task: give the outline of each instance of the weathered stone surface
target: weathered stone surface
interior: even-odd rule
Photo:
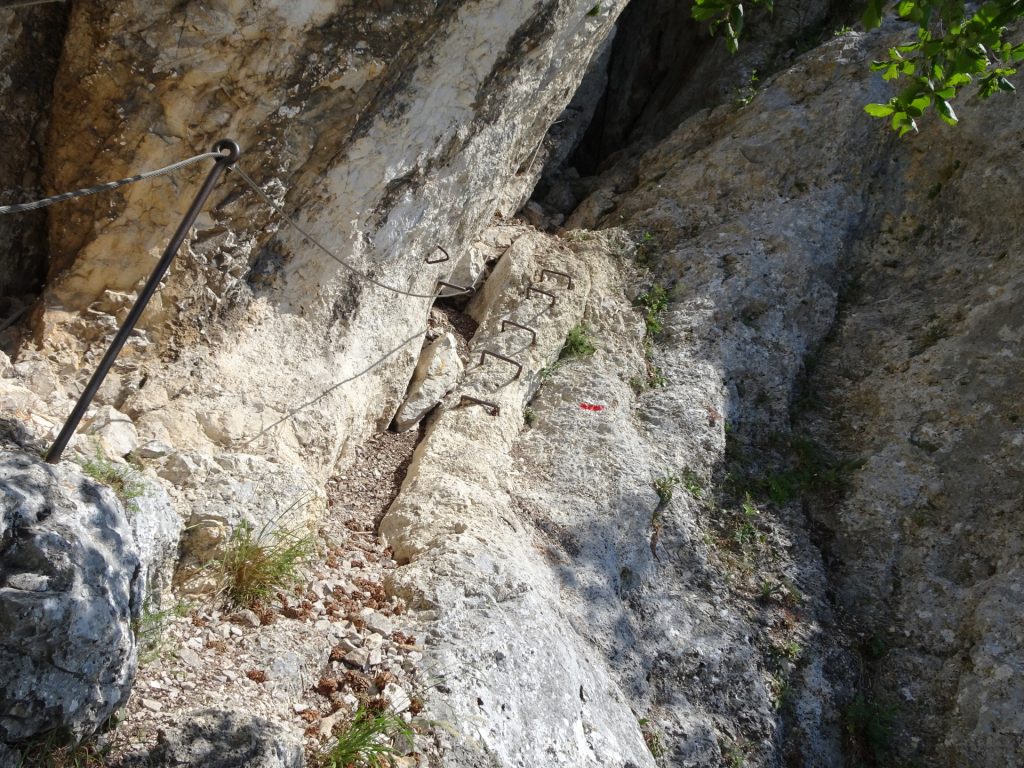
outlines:
[[[305,474],[317,488],[332,468],[398,407],[410,378],[436,281],[458,274],[472,284],[490,253],[466,260],[470,247],[499,209],[511,215],[529,195],[543,163],[529,163],[549,126],[566,104],[626,0],[604,3],[598,15],[587,1],[462,0],[439,7],[424,0],[401,4],[295,3],[276,0],[259,7],[181,3],[154,17],[152,4],[138,0],[99,0],[73,7],[54,99],[49,176],[57,188],[125,175],[183,158],[229,135],[244,147],[241,167],[335,254],[378,281],[421,296],[405,297],[360,279],[280,222],[280,218],[230,177],[218,188],[146,315],[102,401],[132,416],[142,443],[157,439],[187,454],[265,456],[271,478]],[[194,168],[107,196],[74,201],[52,213],[49,230],[54,268],[38,330],[46,358],[82,379],[96,343],[111,333],[127,297],[138,290],[206,168]],[[186,521],[210,505],[200,473],[186,472],[172,495]],[[426,264],[439,244],[453,255],[452,263]]]
[[[0,144],[7,149],[0,156],[0,205],[32,201],[47,194],[42,183],[43,154],[53,79],[59,59],[67,14],[64,3],[12,9],[0,8],[0,104]],[[0,216],[0,295],[34,293],[40,291],[47,269],[47,254],[45,246],[46,212],[36,211]]]
[[[141,609],[141,582],[138,556],[130,527],[112,493],[77,473],[67,464],[53,467],[28,454],[8,450],[0,454],[0,676],[5,681],[0,693],[0,740],[13,742],[53,730],[77,738],[91,733],[126,701],[136,669],[136,649],[132,626]]]
[[[1024,751],[1024,618],[1019,607],[1024,591],[1024,445],[1021,368],[1024,333],[1024,231],[1015,200],[1000,193],[1023,183],[1019,156],[1024,104],[1013,99],[967,106],[955,136],[930,128],[911,144],[898,146],[879,166],[860,235],[850,253],[851,286],[832,336],[820,351],[809,388],[816,396],[798,424],[849,464],[847,492],[840,504],[811,504],[811,514],[828,532],[838,601],[874,648],[868,693],[879,706],[891,706],[898,731],[894,742],[897,759],[926,765],[1006,767],[1019,763]]]
[[[420,360],[416,368],[405,400],[400,407],[394,419],[394,427],[399,431],[405,431],[415,425],[432,409],[458,384],[464,369],[464,365],[459,357],[455,337],[450,333],[445,333],[424,347]]]
[[[132,453],[139,444],[138,432],[130,418],[109,405],[102,405],[82,422],[81,433],[90,436],[100,451],[111,459],[120,460]]]
[[[126,761],[126,765],[144,767],[201,766],[212,768],[302,768],[305,764],[302,747],[284,729],[272,722],[261,718],[248,716],[241,712],[208,709],[181,714],[181,726],[163,731],[162,743],[149,754],[133,756]]]
[[[180,540],[185,523],[175,509],[167,492],[150,477],[139,478],[144,490],[127,505],[126,511],[139,554],[142,582],[144,586],[144,599],[151,611],[159,609],[172,584],[174,571],[178,561]]]
[[[473,404],[447,410],[434,420],[414,457],[403,491],[381,523],[381,531],[403,566],[396,574],[394,588],[415,606],[428,607],[435,620],[428,622],[424,665],[444,671],[444,692],[427,691],[430,715],[455,725],[458,735],[438,733],[446,751],[445,766],[569,764],[654,766],[638,724],[600,656],[587,643],[586,634],[569,622],[560,607],[558,573],[529,545],[530,533],[521,526],[504,480],[511,469],[509,449],[522,424],[524,406],[538,385],[540,370],[559,352],[566,334],[579,321],[590,289],[592,266],[560,248],[557,241],[534,234],[520,237],[502,258],[471,311],[482,322],[473,340],[473,350],[489,349],[512,357],[524,364],[520,377],[510,365],[491,358],[469,370],[459,392],[494,402],[501,410],[496,416]],[[562,269],[574,275],[574,289],[559,288],[554,306],[545,296],[525,296],[528,284],[539,281],[542,268]],[[536,326],[538,343],[500,331],[502,318]]]

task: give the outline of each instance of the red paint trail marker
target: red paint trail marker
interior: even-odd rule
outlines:
[[[605,409],[604,405],[580,402],[579,407],[583,410],[595,412],[599,412]]]

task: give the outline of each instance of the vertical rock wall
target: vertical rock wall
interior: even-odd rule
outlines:
[[[56,88],[48,160],[50,186],[63,188],[155,167],[204,150],[220,137],[236,138],[245,150],[239,165],[327,248],[362,272],[411,296],[370,285],[283,224],[234,176],[219,187],[102,396],[134,418],[142,440],[157,439],[190,453],[187,460],[171,456],[158,471],[178,487],[208,485],[231,454],[267,454],[260,475],[290,474],[290,494],[334,465],[339,453],[391,419],[412,370],[436,281],[448,277],[480,230],[498,211],[508,215],[526,199],[540,170],[531,162],[547,128],[568,102],[624,1],[595,7],[579,0],[482,0],[447,4],[275,3],[149,3],[109,0],[75,5]],[[51,214],[52,278],[40,331],[48,356],[61,360],[60,380],[72,391],[82,385],[97,349],[151,268],[206,168],[194,167],[185,172],[71,204]],[[453,262],[426,265],[438,244],[453,254]],[[367,366],[389,354],[387,363],[362,376]]]
[[[18,203],[37,198],[43,193],[42,175],[43,149],[53,80],[59,58],[66,20],[66,8],[57,5],[0,9],[0,103],[4,104],[0,117],[0,204]],[[37,293],[40,289],[47,270],[47,251],[45,243],[46,212],[32,212],[16,215],[0,216],[0,297],[15,294]]]

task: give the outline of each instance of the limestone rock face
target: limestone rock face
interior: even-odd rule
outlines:
[[[64,465],[54,468],[27,454],[7,450],[0,455],[0,513],[0,676],[5,681],[0,694],[0,740],[13,743],[52,730],[77,738],[91,733],[126,701],[136,669],[136,645],[131,624],[141,612],[141,585],[139,561],[131,529],[112,493]]]
[[[321,485],[326,473],[398,407],[406,391],[438,280],[476,280],[483,262],[466,254],[498,209],[511,215],[528,196],[543,165],[531,161],[550,124],[564,108],[626,0],[594,4],[585,0],[463,0],[453,3],[268,2],[256,8],[234,3],[162,2],[103,0],[73,6],[55,93],[48,165],[51,185],[64,188],[153,168],[209,148],[219,137],[235,138],[244,149],[239,167],[329,250],[375,283],[358,276],[292,229],[234,175],[219,186],[116,368],[104,402],[131,416],[142,444],[153,440],[240,466],[263,456],[269,485],[302,473],[309,488]],[[125,303],[148,273],[209,165],[203,165],[108,195],[73,202],[50,214],[51,280],[39,329],[47,360],[60,361],[62,382],[85,380],[95,351],[107,342]],[[171,491],[185,520],[206,514],[207,489],[188,483]],[[451,254],[451,260],[433,264],[438,244]]]
[[[181,726],[163,733],[160,745],[146,755],[129,758],[127,765],[142,768],[154,768],[178,766],[203,766],[209,768],[301,768],[306,764],[301,746],[283,732],[282,728],[269,721],[237,712],[212,709],[184,713]]]
[[[462,374],[464,367],[459,357],[455,337],[450,333],[445,333],[424,347],[405,400],[395,416],[394,425],[398,431],[405,431],[419,422],[422,417],[438,404],[444,396],[456,386]]]
[[[0,156],[0,205],[27,202],[46,195],[42,181],[44,144],[54,77],[60,53],[67,11],[62,3],[9,9],[0,8],[0,103],[4,104],[0,117],[0,141],[5,150]],[[46,212],[37,211],[0,216],[0,297],[39,291],[46,273],[47,254],[43,238],[46,220]],[[6,309],[0,302],[0,317],[6,318]]]

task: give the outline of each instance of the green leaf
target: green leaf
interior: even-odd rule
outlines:
[[[955,125],[958,123],[958,119],[951,105],[945,99],[938,99],[935,105],[943,121],[950,125]]]
[[[862,17],[862,22],[867,29],[875,28],[881,25],[884,0],[868,0],[867,6]]]
[[[873,103],[864,106],[864,111],[871,116],[880,118],[892,115],[895,111],[893,107],[887,104]]]
[[[1008,80],[1004,77],[999,77],[997,81],[999,90],[1006,92],[1014,92],[1016,89],[1014,85]]]

